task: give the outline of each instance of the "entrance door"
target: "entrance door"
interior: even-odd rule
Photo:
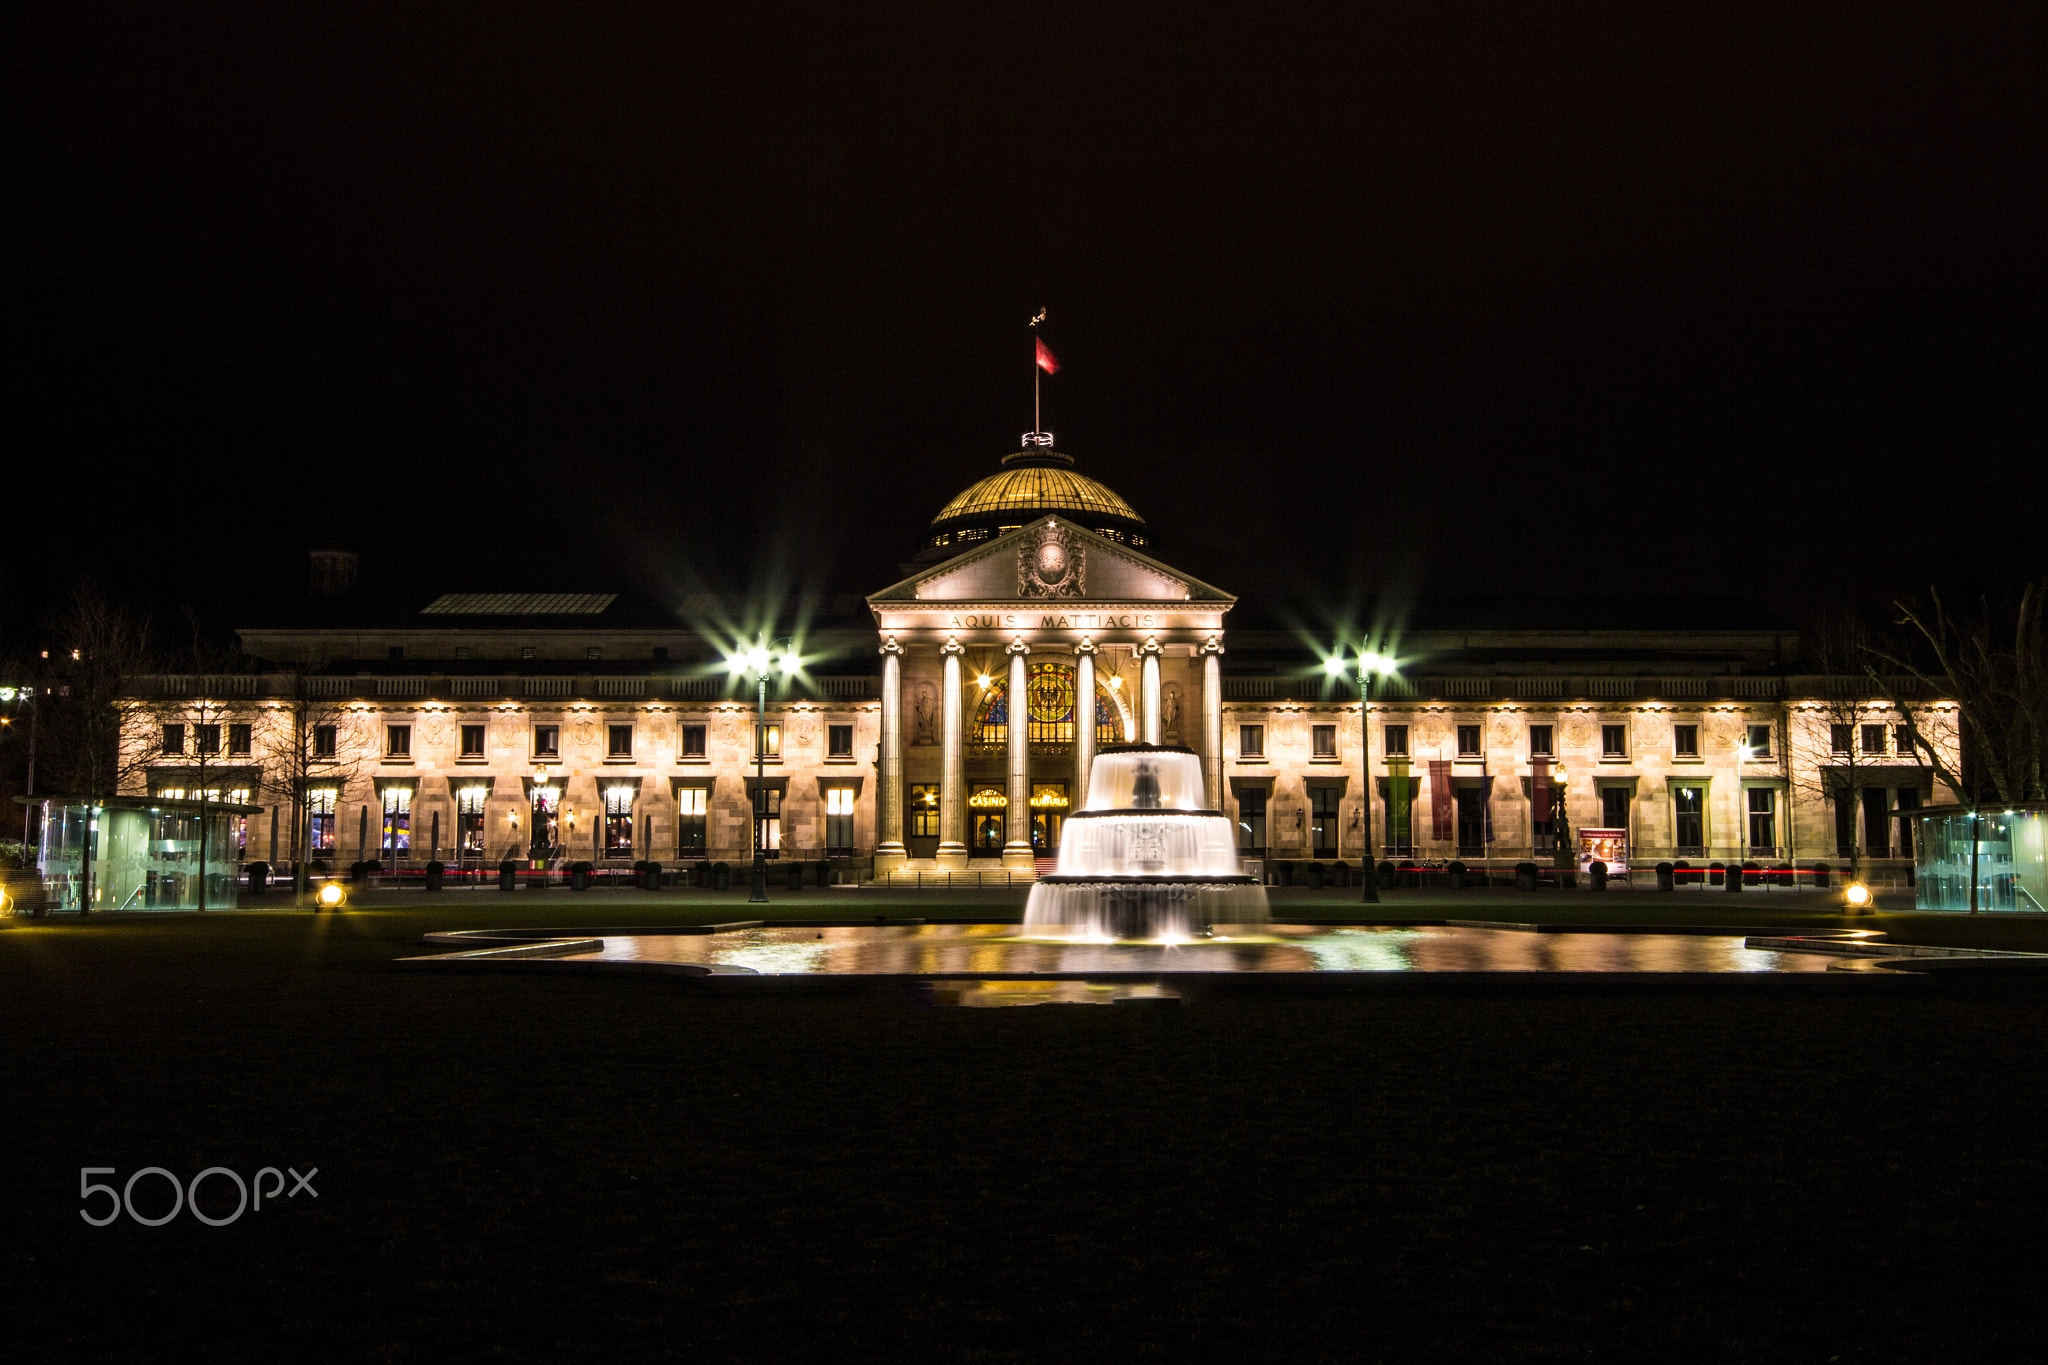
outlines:
[[[1032,786],[1032,809],[1031,840],[1035,856],[1049,857],[1056,853],[1068,805],[1066,784],[1042,783]]]
[[[1485,856],[1485,790],[1475,788],[1457,788],[1454,792],[1457,816],[1457,836],[1458,854],[1462,857]]]

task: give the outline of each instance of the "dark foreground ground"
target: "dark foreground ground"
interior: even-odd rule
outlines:
[[[2048,1354],[2040,1285],[2048,992],[2023,982],[1811,997],[1710,994],[1468,995],[1209,1001],[1183,1008],[918,1009],[878,1000],[699,1000],[670,981],[400,974],[388,966],[428,929],[508,921],[500,903],[450,900],[325,915],[262,913],[0,927],[1,1127],[9,1168],[0,1216],[0,1289],[9,1359],[232,1359],[549,1360],[597,1358],[1186,1359],[2022,1360]],[[315,1188],[215,1230],[184,1214],[162,1228],[82,1223],[79,1168],[153,1166],[187,1178],[203,1168],[319,1167]],[[536,903],[518,922],[570,925],[734,917],[730,904]],[[2030,939],[2042,930],[1897,919],[1900,937]],[[1722,907],[1690,899],[1677,911],[1621,904],[1600,913],[1698,920]],[[149,1176],[134,1191],[144,1214],[169,1208],[168,1186]],[[1509,899],[1473,907],[1483,917],[1534,918]],[[1787,922],[1821,922],[1822,908],[1779,906]],[[217,1181],[208,1208],[232,1210],[232,1184]],[[1446,912],[1396,899],[1389,914]]]

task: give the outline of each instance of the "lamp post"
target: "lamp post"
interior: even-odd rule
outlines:
[[[756,786],[751,798],[753,806],[753,865],[748,903],[767,903],[767,880],[764,836],[766,816],[765,779],[766,736],[765,713],[766,693],[771,667],[777,667],[786,679],[799,669],[801,661],[786,643],[772,655],[765,642],[756,646],[735,660],[739,671],[751,673],[755,678],[757,690],[756,763]]]
[[[1372,679],[1375,674],[1393,672],[1396,663],[1390,657],[1361,648],[1358,652],[1358,683],[1361,702],[1362,851],[1363,871],[1362,903],[1378,905],[1376,865],[1374,860],[1371,809],[1373,795],[1370,753],[1370,702]],[[1325,660],[1325,670],[1332,678],[1341,676],[1349,670],[1341,652]]]
[[[32,797],[34,792],[36,733],[39,710],[35,686],[0,687],[0,703],[24,703],[29,707],[30,724],[26,755],[26,797]],[[32,802],[24,800],[23,857],[27,859],[32,812]]]

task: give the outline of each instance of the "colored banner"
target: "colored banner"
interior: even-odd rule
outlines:
[[[1409,760],[1404,757],[1389,757],[1388,842],[1391,851],[1406,851],[1412,849],[1411,826],[1411,810],[1412,791],[1408,774]]]
[[[1531,758],[1531,819],[1534,824],[1549,825],[1553,817],[1553,801],[1548,759],[1540,757]]]
[[[1448,842],[1455,838],[1455,821],[1451,761],[1432,760],[1428,762],[1431,804],[1432,826],[1432,840],[1439,843]]]

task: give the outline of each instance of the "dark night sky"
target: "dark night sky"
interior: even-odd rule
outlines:
[[[306,545],[336,535],[362,551],[371,577],[407,587],[885,585],[942,502],[995,463],[1030,423],[1027,316],[1043,303],[1065,370],[1048,384],[1047,422],[1066,448],[1149,517],[1162,557],[1239,593],[1321,614],[1374,589],[1746,592],[1785,612],[1911,585],[1931,573],[2042,569],[2044,12],[1996,7],[1644,7],[1378,18],[1240,6],[1235,22],[1021,5],[970,25],[957,6],[889,20],[870,10],[491,8],[10,9],[4,28],[6,377],[15,492],[3,605],[18,630],[59,580],[88,567],[118,592],[245,620],[301,588]]]

